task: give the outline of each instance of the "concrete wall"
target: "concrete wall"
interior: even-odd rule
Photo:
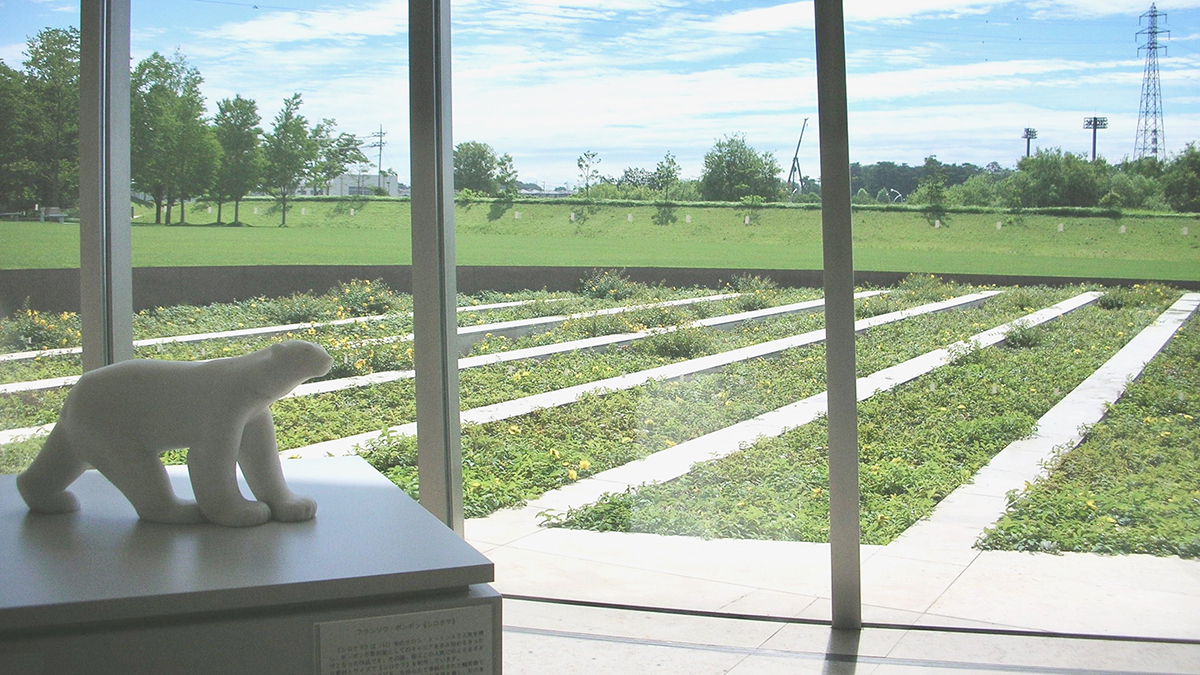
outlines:
[[[392,288],[401,292],[411,292],[411,269],[407,266],[294,266],[184,267],[134,268],[134,310],[176,304],[200,305],[237,300],[258,296],[277,296],[306,291],[321,293],[351,279],[382,279]],[[80,294],[79,269],[53,269],[45,270],[0,270],[0,316],[8,315],[29,298],[32,308],[47,311],[78,311]],[[589,267],[554,267],[464,266],[457,269],[459,292],[474,293],[482,290],[513,291],[525,289],[576,290],[580,279],[594,271]],[[751,274],[768,277],[784,286],[822,286],[823,275],[820,270],[708,269],[700,268],[625,268],[625,273],[633,280],[653,284],[714,287],[737,276]],[[976,284],[1013,285],[1098,283],[1110,285],[1129,285],[1147,281],[1140,279],[1112,279],[956,274],[940,274],[943,279]],[[856,283],[889,286],[909,275],[904,272],[862,272],[856,272]],[[1199,290],[1200,282],[1166,282],[1181,288]]]

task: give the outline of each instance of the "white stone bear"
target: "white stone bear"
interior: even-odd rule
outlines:
[[[321,346],[301,341],[287,341],[238,357],[199,362],[144,360],[125,361],[85,373],[68,395],[57,423],[31,466],[16,479],[19,492],[31,510],[44,513],[63,513],[78,510],[80,501],[66,489],[90,464],[115,485],[133,505],[141,519],[164,523],[193,523],[204,521],[235,527],[259,525],[269,520],[302,521],[315,517],[316,501],[290,492],[282,475],[269,405],[305,380],[326,374],[334,361]],[[158,455],[164,451],[189,447],[187,464],[196,502],[177,499]],[[246,500],[239,491],[235,465],[240,465],[244,476],[257,501]]]

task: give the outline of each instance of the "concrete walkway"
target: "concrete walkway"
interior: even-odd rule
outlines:
[[[1049,555],[972,549],[976,536],[997,517],[994,497],[1034,479],[1042,468],[1029,454],[1045,455],[1078,435],[1078,425],[1113,400],[1200,304],[1200,294],[1187,294],[1117,354],[1039,421],[1039,434],[997,455],[996,467],[976,482],[987,494],[975,495],[975,486],[964,486],[963,496],[945,500],[946,506],[887,546],[862,546],[864,621],[881,623],[1070,632],[1100,635],[1200,638],[1200,561],[1137,555],[1107,557],[1089,554]],[[466,538],[497,564],[497,588],[507,595],[551,598],[728,613],[830,619],[830,552],[827,544],[749,540],[716,540],[644,534],[602,533],[538,527],[540,511],[581,505],[605,485],[578,483],[526,506],[466,522]],[[612,484],[638,484],[634,475]]]
[[[133,342],[134,347],[150,346],[175,343],[186,343],[217,339],[270,336],[314,328],[338,326],[381,321],[388,318],[387,314],[347,318],[325,322],[311,322],[276,325],[224,331],[140,339]],[[69,347],[0,354],[0,362],[80,354],[82,353],[82,347]],[[458,313],[485,311],[519,306],[536,302],[536,300],[526,300],[457,307]],[[560,297],[542,300],[547,303],[564,301]]]

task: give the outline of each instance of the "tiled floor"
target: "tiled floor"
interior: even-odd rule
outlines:
[[[844,632],[817,625],[702,617],[505,600],[505,675],[633,674],[744,675],[823,673],[852,675],[1004,673],[1051,673],[1074,675],[1121,673],[1200,673],[1200,645],[1038,637],[894,629],[865,629],[860,632]]]

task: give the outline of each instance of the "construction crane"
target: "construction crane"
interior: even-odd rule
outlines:
[[[789,188],[789,201],[791,201],[795,194],[803,191],[803,178],[798,157],[808,119],[806,117],[803,122],[798,143],[795,151],[787,181]],[[797,185],[794,189],[790,188],[793,184]]]

